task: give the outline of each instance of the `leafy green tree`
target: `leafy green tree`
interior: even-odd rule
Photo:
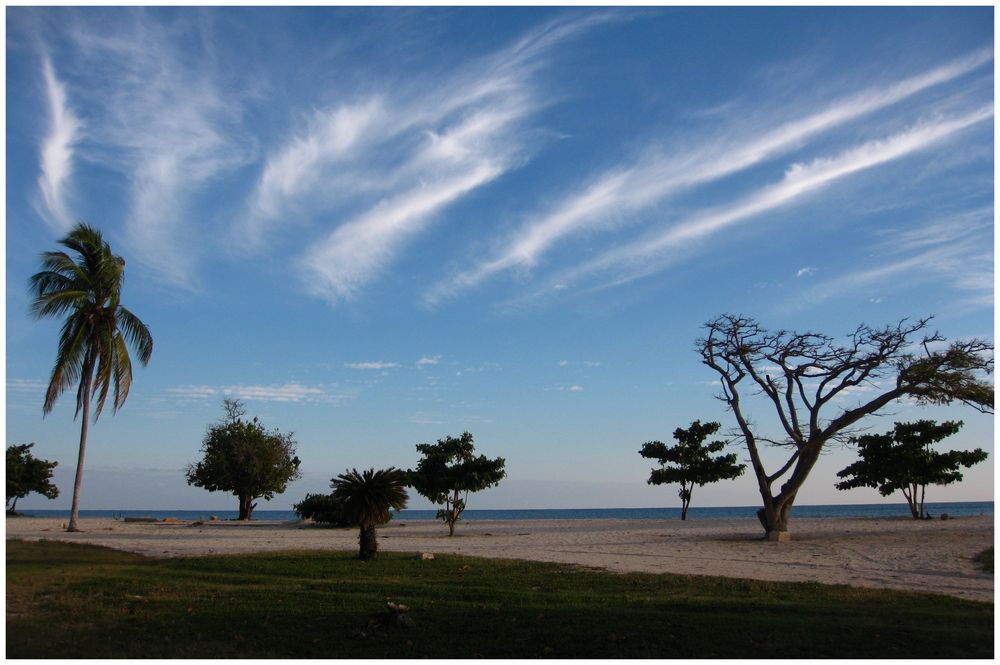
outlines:
[[[705,324],[707,335],[696,343],[704,364],[720,374],[721,398],[735,417],[747,450],[763,504],[757,514],[769,540],[789,540],[788,522],[796,496],[828,442],[848,442],[860,420],[901,399],[909,398],[920,404],[940,405],[961,402],[985,413],[993,413],[994,384],[983,377],[993,370],[993,343],[979,339],[959,340],[946,345],[943,336],[925,332],[930,319],[905,321],[879,329],[861,325],[842,342],[820,333],[766,330],[752,318],[727,314]],[[777,433],[762,430],[752,419],[742,398],[749,395],[776,415]],[[764,444],[787,450],[787,456],[776,470],[768,470],[759,451]]]
[[[359,527],[359,558],[365,560],[376,557],[378,549],[376,527],[389,521],[391,517],[391,510],[401,510],[405,508],[408,501],[406,473],[393,467],[376,471],[372,469],[359,473],[356,469],[349,470],[332,480],[333,500],[341,503],[343,518],[351,524]]]
[[[488,459],[482,455],[476,457],[472,435],[465,431],[459,439],[449,436],[438,440],[437,444],[418,444],[415,449],[423,455],[415,470],[409,470],[410,484],[420,494],[435,504],[444,504],[444,508],[436,516],[446,522],[449,528],[449,535],[453,536],[455,526],[465,508],[469,492],[479,491],[498,484],[506,475],[504,458]]]
[[[315,522],[337,526],[355,526],[344,515],[343,501],[335,498],[330,494],[308,494],[300,503],[293,505],[293,511],[302,519],[313,519]]]
[[[15,513],[17,499],[24,497],[33,492],[41,494],[50,499],[55,499],[59,494],[58,488],[50,482],[54,469],[59,463],[35,458],[30,451],[34,443],[29,444],[11,445],[6,448],[6,507],[8,513]]]
[[[295,454],[295,442],[291,433],[285,434],[275,430],[269,431],[255,418],[248,421],[243,419],[243,407],[237,400],[225,400],[226,417],[223,422],[209,427],[202,445],[203,460],[188,466],[186,476],[188,484],[214,491],[230,492],[239,498],[239,520],[251,520],[257,497],[268,500],[285,491],[289,482],[300,477],[300,460]]]
[[[671,447],[659,441],[646,442],[638,453],[643,457],[657,460],[662,467],[651,471],[648,484],[654,485],[678,483],[680,487],[678,494],[682,501],[681,519],[686,520],[694,486],[701,486],[721,480],[738,478],[744,471],[747,465],[736,463],[737,454],[729,454],[712,457],[712,454],[722,451],[727,442],[714,441],[706,445],[704,440],[719,430],[720,424],[716,422],[702,423],[696,419],[688,429],[676,428],[672,436],[678,443]]]
[[[65,317],[59,338],[57,356],[43,404],[43,415],[51,412],[59,396],[69,387],[77,386],[75,417],[82,411],[80,442],[68,531],[78,531],[78,513],[92,399],[96,399],[94,422],[101,415],[108,393],[113,392],[113,412],[125,404],[132,381],[132,364],[128,349],[132,347],[143,367],[149,362],[153,348],[153,339],[146,325],[120,302],[125,260],[114,254],[98,229],[78,223],[60,243],[76,254],[75,259],[63,251],[43,253],[41,257],[42,270],[31,277],[32,313],[36,319],[48,317]]]
[[[902,491],[914,519],[925,518],[924,504],[927,484],[946,485],[963,480],[959,467],[968,468],[986,459],[988,455],[984,450],[938,452],[931,450],[931,446],[958,432],[963,423],[959,421],[947,421],[940,424],[931,420],[921,420],[913,423],[895,423],[893,430],[882,434],[867,434],[851,440],[857,445],[860,459],[839,472],[837,476],[846,480],[834,485],[840,490],[867,487],[877,488],[882,496],[887,496],[896,491]]]

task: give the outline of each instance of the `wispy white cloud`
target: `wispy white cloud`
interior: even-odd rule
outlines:
[[[333,397],[325,388],[318,386],[312,386],[295,383],[289,383],[280,385],[246,385],[232,386],[225,388],[223,392],[241,399],[282,402],[293,402],[332,401]]]
[[[892,291],[902,287],[909,288],[932,281],[936,282],[947,281],[957,292],[965,294],[960,304],[992,308],[994,303],[994,273],[992,209],[979,209],[932,221],[914,228],[899,230],[888,235],[883,242],[872,248],[876,255],[876,267],[866,266],[847,272],[816,285],[804,292],[798,306],[819,304],[828,300],[862,292],[872,303],[882,302],[882,298],[869,296],[864,290]]]
[[[920,250],[961,241],[974,236],[980,237],[993,232],[993,207],[984,207],[950,215],[919,226],[906,228],[891,228],[883,230],[880,234],[884,238],[878,248],[884,252],[897,254]]]
[[[446,421],[439,416],[434,414],[430,414],[423,412],[418,412],[406,418],[408,421],[415,424],[426,425],[438,425],[445,424]]]
[[[308,385],[294,382],[284,384],[212,386],[208,385],[183,385],[167,388],[164,392],[172,398],[187,400],[200,400],[214,398],[231,397],[247,400],[274,402],[320,402],[325,403],[338,402],[348,398],[349,396],[326,385]]]
[[[48,384],[42,381],[22,379],[8,379],[6,383],[6,388],[8,392],[28,393],[41,392],[47,390]]]
[[[801,278],[816,273],[816,268],[809,266],[805,267],[801,268],[796,272],[796,278]]]
[[[472,190],[494,179],[504,171],[502,166],[484,162],[463,174],[443,178],[432,184],[422,184],[394,198],[381,202],[369,212],[340,226],[323,241],[307,252],[301,262],[308,290],[315,295],[327,298],[331,302],[351,298],[394,258],[399,244],[407,238],[419,232],[436,212]]]
[[[984,49],[934,69],[886,86],[873,87],[835,102],[823,110],[785,124],[775,129],[750,132],[754,139],[712,139],[702,148],[681,151],[680,157],[663,148],[652,149],[633,164],[615,167],[596,177],[581,190],[569,195],[547,212],[530,216],[519,231],[510,238],[496,255],[431,287],[425,294],[425,300],[432,305],[474,286],[499,272],[514,268],[533,268],[547,251],[565,237],[591,231],[613,229],[634,221],[637,213],[681,191],[730,175],[797,147],[806,139],[898,102],[922,91],[962,76],[991,61],[992,51]]]
[[[558,362],[558,366],[563,367],[572,366],[593,367],[597,367],[601,365],[601,362],[595,361],[579,361],[561,360]]]
[[[215,397],[223,394],[221,388],[205,385],[180,385],[165,389],[165,393],[173,397],[184,399],[201,399]]]
[[[48,114],[50,122],[49,131],[41,144],[40,167],[41,173],[37,182],[41,198],[39,212],[50,226],[59,231],[67,231],[75,221],[68,209],[68,191],[72,174],[75,144],[81,139],[82,124],[69,105],[65,87],[57,78],[50,59],[45,56],[42,63],[42,72],[46,95]]]
[[[844,177],[901,158],[930,146],[966,128],[993,117],[992,105],[957,117],[921,123],[908,130],[881,140],[870,141],[847,150],[833,157],[816,159],[806,164],[796,163],[787,170],[783,179],[731,204],[704,211],[657,234],[653,234],[610,250],[593,260],[559,274],[551,282],[562,285],[577,281],[585,276],[613,271],[612,284],[622,284],[660,270],[679,257],[677,251],[694,241],[703,239],[730,226],[786,204]]]
[[[242,108],[240,94],[221,88],[208,58],[193,56],[181,36],[201,28],[196,24],[183,29],[153,20],[143,11],[128,11],[105,23],[75,23],[69,33],[79,58],[75,70],[89,103],[87,158],[123,175],[130,184],[130,203],[125,222],[124,238],[128,251],[142,267],[163,283],[186,289],[197,289],[197,265],[209,237],[192,223],[187,207],[204,186],[220,175],[248,163],[255,153],[254,139],[240,129]],[[197,20],[194,13],[181,20]],[[190,242],[193,237],[202,238],[201,243]]]
[[[441,355],[437,355],[433,356],[424,356],[417,360],[416,363],[417,366],[428,366],[440,364],[439,363],[441,359]]]
[[[546,391],[565,392],[572,392],[576,393],[585,391],[585,389],[582,385],[576,384],[571,385],[561,385],[549,388],[545,388]]]
[[[259,250],[292,210],[321,234],[301,256],[298,265],[308,291],[333,303],[351,298],[388,267],[405,243],[421,233],[448,207],[524,163],[536,148],[535,131],[531,124],[538,111],[551,103],[552,90],[540,90],[535,75],[546,63],[553,47],[595,25],[610,20],[609,15],[594,13],[581,17],[555,20],[531,32],[501,51],[466,62],[445,75],[406,81],[314,113],[296,135],[272,153],[247,204],[248,213],[239,233],[249,251]]]
[[[295,137],[268,160],[253,195],[251,211],[241,232],[244,240],[254,246],[260,243],[269,223],[286,212],[289,205],[304,193],[322,185],[330,175],[324,172],[323,166],[348,158],[365,140],[366,134],[383,124],[384,112],[381,101],[377,96],[356,104],[348,104],[314,113],[303,135]]]
[[[400,366],[398,363],[378,361],[372,362],[364,362],[346,363],[345,367],[356,369],[371,369],[378,370],[396,368]]]

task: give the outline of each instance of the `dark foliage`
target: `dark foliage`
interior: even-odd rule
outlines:
[[[958,401],[984,412],[993,413],[993,383],[983,378],[993,370],[993,344],[981,339],[961,340],[946,345],[942,335],[926,333],[930,318],[878,328],[861,325],[842,343],[824,334],[766,330],[752,318],[725,314],[706,324],[707,336],[696,343],[703,362],[719,374],[723,388],[720,397],[732,411],[748,451],[764,505],[757,515],[769,536],[786,532],[791,509],[799,490],[828,442],[848,442],[858,422],[902,398],[910,398],[922,404],[947,404]],[[779,435],[770,437],[757,428],[740,400],[743,394],[760,395],[770,402],[780,426]],[[773,473],[765,469],[759,450],[760,443],[787,447],[791,451],[786,461]],[[850,393],[864,388],[859,401]]]
[[[449,535],[453,535],[455,526],[465,508],[469,492],[477,492],[496,485],[506,476],[504,458],[488,459],[484,455],[476,456],[472,434],[465,431],[460,438],[447,437],[434,444],[418,444],[415,449],[423,455],[415,470],[409,470],[410,485],[422,496],[435,504],[444,504],[444,508],[438,511],[437,516],[449,526]]]
[[[985,460],[988,455],[984,450],[936,452],[929,447],[958,432],[962,425],[962,421],[948,421],[939,423],[927,419],[911,423],[896,423],[892,431],[881,434],[867,434],[854,439],[860,459],[839,472],[837,476],[846,480],[834,485],[840,490],[867,487],[877,488],[881,495],[886,496],[902,490],[914,519],[925,518],[924,503],[927,484],[946,485],[963,480],[959,467],[967,468]]]
[[[335,498],[332,494],[307,494],[303,501],[293,506],[293,510],[301,519],[311,519],[318,523],[327,524],[335,526],[355,526],[344,516],[344,509],[343,500]]]
[[[670,447],[659,441],[646,442],[638,453],[643,457],[657,460],[662,467],[651,471],[647,484],[680,484],[678,495],[682,501],[681,519],[686,520],[694,487],[738,477],[744,472],[746,465],[737,463],[737,454],[711,456],[725,449],[726,442],[717,440],[705,445],[704,440],[720,429],[719,422],[702,423],[696,419],[688,429],[676,428],[672,436],[678,443]]]
[[[364,560],[374,558],[378,550],[376,527],[391,520],[391,511],[404,509],[408,502],[406,473],[393,467],[376,471],[372,469],[362,472],[352,469],[332,480],[333,493],[332,500],[341,503],[341,514],[349,524],[359,527],[359,557]]]
[[[54,469],[59,463],[35,458],[29,450],[35,445],[31,444],[9,445],[6,450],[6,507],[8,512],[15,512],[17,499],[24,497],[33,492],[38,493],[50,499],[55,499],[59,494],[58,488],[50,482]]]
[[[263,498],[268,500],[285,491],[288,483],[300,477],[300,460],[295,454],[295,442],[291,433],[285,434],[275,430],[269,431],[255,418],[249,421],[242,420],[241,404],[228,400],[224,407],[228,416],[224,422],[209,427],[202,445],[203,460],[188,466],[186,476],[189,484],[212,491],[223,491],[232,493],[239,498],[239,520],[249,520],[256,505],[254,499]]]

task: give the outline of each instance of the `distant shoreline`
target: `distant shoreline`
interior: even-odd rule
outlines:
[[[509,509],[467,509],[463,515],[463,521],[508,520],[640,519],[680,519],[680,509],[673,507],[649,507],[643,508]],[[793,518],[844,518],[865,517],[882,518],[901,517],[912,520],[906,503],[884,503],[880,504],[830,504],[798,505],[793,508]],[[201,509],[187,510],[157,509],[138,509],[134,510],[81,510],[80,517],[113,518],[126,516],[135,517],[177,518],[189,520],[208,519],[213,515],[221,519],[235,519],[238,511]],[[994,516],[994,501],[946,502],[928,503],[925,508],[934,519],[946,513],[949,517]],[[749,519],[756,521],[757,506],[717,507],[704,507],[692,506],[689,515],[690,520]],[[268,520],[287,520],[296,518],[293,510],[260,509],[254,512],[255,519]],[[436,509],[403,510],[396,518],[416,521],[435,520]],[[40,517],[69,519],[68,509],[21,509],[18,513]]]
[[[723,576],[778,581],[797,581],[928,592],[993,603],[993,575],[981,572],[971,558],[994,544],[994,521],[992,515],[945,520],[920,520],[893,518],[793,518],[790,526],[793,542],[780,544],[763,540],[757,520],[626,520],[614,519],[461,521],[452,539],[439,521],[397,519],[379,530],[379,545],[383,551],[449,553],[478,557],[558,562],[617,571]],[[6,520],[6,538],[30,540],[48,539],[100,545],[155,557],[176,557],[295,550],[357,551],[357,530],[321,528],[311,525],[257,525],[253,528],[222,528],[186,523],[128,523],[107,518],[84,518],[80,533],[66,533],[59,518],[22,517]]]

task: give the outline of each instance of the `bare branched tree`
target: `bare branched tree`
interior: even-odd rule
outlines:
[[[930,318],[907,321],[877,329],[862,324],[842,344],[824,334],[765,330],[752,318],[728,314],[704,324],[709,334],[695,343],[704,363],[720,375],[722,386],[721,398],[733,413],[750,457],[764,506],[757,514],[770,540],[787,540],[789,515],[796,496],[827,443],[846,440],[860,420],[907,396],[921,404],[948,404],[959,401],[987,414],[993,412],[993,384],[982,377],[993,371],[993,344],[979,339],[947,342],[940,334],[926,332]],[[741,402],[741,393],[761,395],[773,405],[784,438],[765,438],[755,427]],[[764,467],[758,447],[765,442],[787,446],[792,452],[786,461],[771,474]],[[843,407],[844,398],[854,392],[865,397],[852,407]]]

